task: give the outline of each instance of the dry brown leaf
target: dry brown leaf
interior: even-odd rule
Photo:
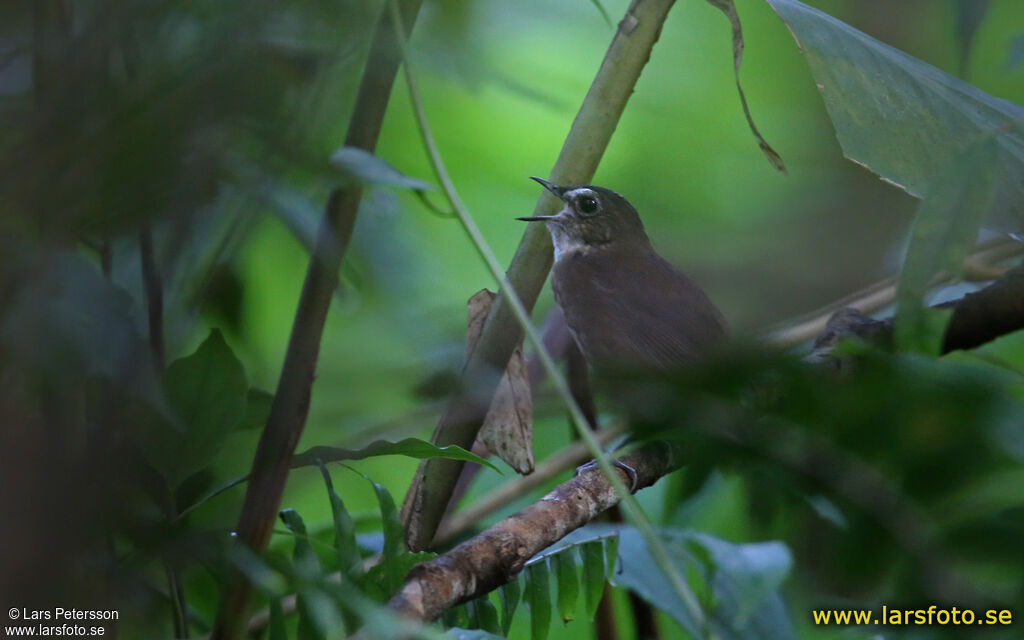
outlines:
[[[738,14],[732,0],[706,0],[710,4],[718,8],[726,15],[731,25],[734,63],[734,74],[737,88],[746,120],[751,131],[757,141],[760,148],[772,166],[781,173],[787,173],[783,160],[779,154],[769,145],[759,131],[753,120],[740,80],[739,73],[744,47],[744,42]]]
[[[508,464],[520,474],[526,475],[534,471],[534,459],[532,449],[532,400],[526,364],[522,351],[522,340],[511,355],[507,368],[498,386],[492,403],[477,437],[477,441]],[[486,319],[496,294],[483,288],[468,300],[467,355],[471,352],[480,337]]]

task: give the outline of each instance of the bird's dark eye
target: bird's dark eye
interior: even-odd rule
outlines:
[[[596,199],[592,197],[583,197],[578,200],[577,207],[581,213],[591,214],[597,211],[598,207],[598,203]]]

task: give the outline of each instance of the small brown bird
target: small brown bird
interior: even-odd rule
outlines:
[[[639,371],[673,369],[691,361],[709,346],[721,340],[727,331],[723,316],[702,290],[685,275],[656,253],[634,207],[622,195],[598,186],[557,186],[534,176],[536,181],[565,203],[556,215],[525,217],[518,220],[545,222],[553,240],[555,261],[552,273],[552,286],[556,301],[563,310],[568,327],[589,364],[597,369],[624,368]]]

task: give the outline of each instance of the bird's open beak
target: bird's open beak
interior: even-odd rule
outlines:
[[[557,217],[552,215],[545,216],[541,216],[519,217],[515,220],[526,221],[547,221]]]
[[[531,177],[531,179],[537,182],[554,195],[560,199],[563,199],[563,195],[566,191],[566,187],[560,187],[538,177]]]
[[[538,177],[531,177],[531,179],[537,182],[554,195],[560,199],[561,199],[565,191],[565,187],[560,187]],[[520,217],[515,219],[522,221],[547,221],[556,217],[556,215],[543,215],[541,216]]]

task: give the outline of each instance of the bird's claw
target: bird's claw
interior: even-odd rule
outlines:
[[[628,479],[628,486],[630,493],[634,493],[638,487],[639,479],[637,470],[633,467],[617,459],[611,461],[612,466],[622,470],[626,475]],[[578,475],[584,471],[598,466],[597,461],[592,461],[576,468],[574,475]]]

